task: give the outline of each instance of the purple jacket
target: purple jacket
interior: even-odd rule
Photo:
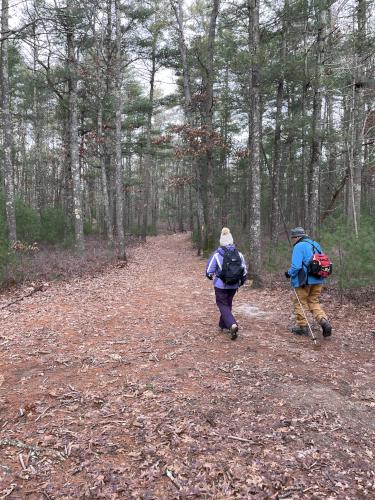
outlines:
[[[220,246],[211,256],[208,261],[206,268],[206,276],[210,276],[217,275],[221,271],[224,255],[224,249]],[[213,283],[215,288],[226,289],[237,289],[239,286],[239,284],[232,285],[228,285],[223,282],[220,278],[216,276]],[[247,269],[246,265],[245,260],[241,252],[239,252],[244,270],[244,276],[248,275],[247,274]],[[235,245],[229,245],[227,248],[230,250],[236,249]]]

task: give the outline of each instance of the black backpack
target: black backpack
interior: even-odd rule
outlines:
[[[222,268],[218,276],[225,284],[229,285],[233,285],[238,284],[243,277],[244,270],[241,258],[239,253],[237,249],[230,250],[226,248],[224,248],[225,253],[223,259]]]

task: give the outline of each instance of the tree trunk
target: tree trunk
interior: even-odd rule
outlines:
[[[104,212],[104,220],[107,238],[110,244],[112,244],[114,239],[113,230],[112,217],[110,208],[108,188],[108,184],[105,160],[105,154],[103,144],[104,139],[103,128],[103,105],[102,96],[100,95],[98,99],[97,129],[98,145],[98,151],[100,164],[101,182],[101,187],[103,204]]]
[[[118,244],[118,258],[126,262],[127,258],[125,248],[124,220],[123,211],[123,180],[122,157],[122,109],[123,105],[122,92],[122,73],[123,67],[122,63],[121,40],[121,30],[120,17],[119,0],[115,0],[116,37],[115,43],[116,49],[115,80],[115,100],[116,104],[115,123],[115,166],[116,214],[116,224]]]
[[[271,251],[275,250],[278,240],[278,230],[280,214],[279,206],[280,202],[279,198],[280,178],[280,167],[282,154],[281,147],[281,132],[282,110],[284,95],[284,78],[283,67],[286,51],[286,45],[285,28],[283,25],[282,38],[280,44],[280,61],[281,73],[279,78],[277,87],[276,106],[275,124],[274,145],[271,187]]]
[[[249,168],[251,179],[250,232],[249,230],[250,244],[250,275],[253,280],[253,286],[258,287],[262,286],[261,267],[262,267],[261,258],[261,178],[260,171],[261,157],[260,153],[261,149],[261,122],[260,83],[260,68],[258,59],[259,55],[260,34],[259,31],[259,0],[248,0],[249,24],[249,50],[252,62],[250,78],[251,113],[252,121],[252,135],[248,142],[252,145],[249,157]]]
[[[83,218],[81,185],[79,161],[79,153],[78,146],[79,142],[78,131],[77,89],[77,70],[76,68],[77,62],[75,54],[75,37],[74,28],[69,27],[67,33],[67,52],[68,74],[68,101],[69,137],[69,143],[70,161],[73,189],[73,216],[75,235],[75,241],[76,247],[79,252],[84,252],[84,247]],[[68,5],[69,11],[72,7],[72,0],[69,0]]]
[[[201,197],[203,208],[203,219],[204,223],[203,238],[203,249],[207,251],[212,247],[214,240],[213,233],[214,227],[214,222],[213,183],[213,169],[214,165],[213,148],[211,141],[211,136],[213,132],[214,92],[213,94],[214,74],[214,52],[216,33],[217,18],[220,5],[220,0],[213,0],[209,25],[207,51],[207,61],[203,71],[204,76],[202,81],[203,87],[203,92],[205,97],[202,108],[202,125],[208,134],[202,141],[206,146],[206,156],[201,158]]]
[[[316,232],[319,225],[319,193],[320,171],[320,165],[322,142],[322,78],[324,62],[324,57],[327,17],[327,10],[326,5],[320,6],[317,45],[317,56],[314,81],[313,82],[313,89],[312,126],[311,158],[310,163],[309,182],[308,231],[312,236]]]
[[[17,240],[15,202],[15,195],[13,171],[12,156],[12,126],[10,110],[10,96],[8,66],[8,49],[9,19],[9,5],[8,0],[2,0],[1,24],[2,40],[2,67],[1,76],[2,98],[2,116],[3,138],[3,171],[6,217],[8,232],[8,236],[11,243]]]
[[[366,21],[367,17],[366,0],[357,0],[357,31],[355,34],[355,66],[353,86],[353,122],[352,163],[351,187],[352,193],[352,206],[349,214],[353,224],[357,237],[360,222],[361,202],[362,173],[363,169],[363,135],[364,127],[365,107],[364,92],[362,86],[355,85],[355,82],[363,81],[366,76],[365,62],[362,61],[364,52],[366,51]]]
[[[154,103],[154,91],[156,68],[156,41],[154,37],[151,58],[151,64],[152,64],[150,77],[149,100],[149,106],[147,115],[146,136],[146,149],[144,157],[143,170],[143,184],[142,223],[141,238],[145,243],[147,234],[148,222],[149,205],[150,193],[151,174],[152,162],[152,144],[151,140],[152,122]]]
[[[47,203],[47,184],[46,173],[43,162],[42,123],[42,115],[40,97],[38,92],[37,69],[37,62],[39,58],[39,54],[37,42],[37,35],[35,26],[33,26],[33,75],[34,79],[33,84],[33,123],[35,146],[35,165],[34,169],[35,175],[35,191],[36,205],[40,214]]]

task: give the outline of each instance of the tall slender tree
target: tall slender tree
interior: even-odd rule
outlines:
[[[15,212],[15,194],[13,173],[12,150],[12,122],[10,110],[10,98],[8,58],[8,41],[10,32],[9,27],[9,4],[8,0],[2,0],[1,21],[1,52],[1,79],[2,101],[2,122],[3,144],[3,174],[5,199],[6,217],[10,242],[17,241],[16,215]]]
[[[120,0],[114,0],[115,6],[115,22],[116,26],[115,41],[115,108],[115,159],[116,211],[116,225],[118,245],[118,258],[126,262],[127,259],[125,245],[124,220],[123,209],[124,211],[124,196],[122,152],[122,124],[123,92],[122,86],[123,78],[123,57],[121,45],[122,36],[121,35],[121,13],[119,4]]]
[[[249,76],[250,88],[249,94],[251,108],[248,113],[249,119],[249,173],[251,180],[250,230],[249,233],[251,264],[250,269],[251,275],[255,286],[262,286],[262,281],[261,270],[262,266],[261,259],[261,175],[260,171],[261,167],[261,113],[260,90],[260,63],[259,59],[260,39],[259,16],[259,0],[248,0],[248,36],[249,52],[251,60],[251,72]]]

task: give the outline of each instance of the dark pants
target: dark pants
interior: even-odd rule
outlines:
[[[232,306],[233,298],[238,289],[220,289],[215,287],[216,304],[221,314],[219,322],[219,327],[229,329],[232,325],[237,323],[232,313]]]

